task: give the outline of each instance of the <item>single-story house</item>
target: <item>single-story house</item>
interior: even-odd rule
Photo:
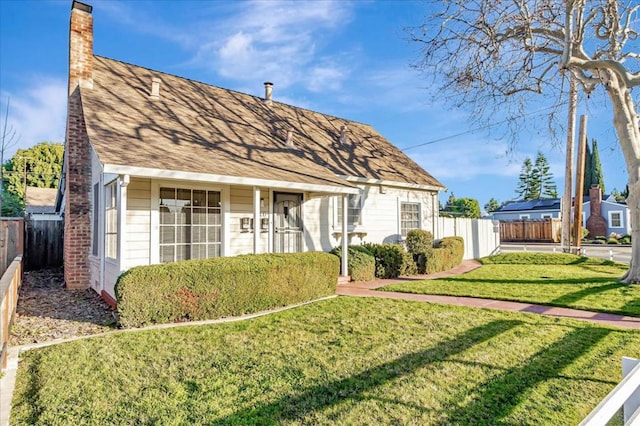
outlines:
[[[583,226],[590,230],[591,236],[608,236],[612,233],[626,235],[631,233],[630,212],[627,205],[616,201],[612,195],[601,196],[600,188],[591,188],[589,197],[583,197],[583,207],[582,218]],[[529,219],[561,218],[561,199],[556,197],[551,199],[543,199],[512,201],[506,203],[492,213],[491,218],[503,221]],[[597,224],[590,227],[590,221]]]
[[[433,231],[438,213],[438,192],[446,188],[369,125],[277,102],[272,83],[264,83],[264,98],[241,93],[93,54],[92,7],[74,0],[71,11],[68,115],[63,177],[58,201],[65,218],[65,284],[70,288],[93,288],[112,304],[116,279],[122,272],[133,266],[249,253],[327,250],[346,242],[399,242],[408,230],[418,228]]]
[[[31,220],[50,220],[59,218],[59,216],[56,212],[56,197],[59,189],[54,188],[49,188],[27,187],[25,197],[25,215]]]

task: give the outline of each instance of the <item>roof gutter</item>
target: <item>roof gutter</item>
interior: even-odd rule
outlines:
[[[423,190],[432,191],[445,191],[446,187],[442,186],[428,185],[394,181],[378,179],[373,179],[353,176],[341,175],[337,175],[337,176],[346,180],[352,182],[363,184],[381,185],[385,186],[402,188]]]
[[[238,185],[268,187],[275,189],[308,191],[312,192],[338,194],[359,194],[359,189],[346,182],[344,186],[307,183],[245,177],[178,171],[130,166],[104,164],[103,173],[125,174],[133,176],[152,178],[194,181]]]

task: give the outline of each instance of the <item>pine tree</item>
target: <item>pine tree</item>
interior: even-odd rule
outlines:
[[[528,157],[524,160],[519,177],[519,182],[516,191],[519,197],[525,200],[530,200],[536,198],[536,188],[532,185],[533,165],[532,160]]]
[[[540,150],[537,155],[534,167],[534,174],[538,188],[538,198],[557,198],[557,188],[553,178],[553,174],[550,171],[550,167],[547,158]]]
[[[492,197],[488,202],[488,203],[484,205],[484,208],[487,213],[490,213],[496,211],[499,207],[500,209],[500,202],[496,199]]]
[[[585,196],[589,196],[589,191],[591,187],[591,156],[592,156],[589,144],[587,141],[586,146],[585,161],[583,195]]]
[[[590,177],[591,183],[590,187],[594,185],[599,185],[602,194],[606,193],[605,192],[605,187],[603,177],[602,167],[600,161],[598,149],[597,142],[594,138],[592,141],[591,160],[591,179]]]

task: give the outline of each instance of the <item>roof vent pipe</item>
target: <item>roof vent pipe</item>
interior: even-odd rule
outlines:
[[[346,125],[342,125],[340,131],[339,141],[341,144],[345,144],[348,143],[348,128]]]
[[[265,88],[265,95],[264,100],[266,105],[272,105],[272,97],[273,83],[269,82],[265,82],[264,84]]]
[[[160,78],[154,77],[152,78],[151,91],[150,98],[153,99],[159,99],[160,95],[160,86],[161,82]]]
[[[288,131],[287,129],[286,139],[286,143],[287,147],[294,147],[293,140],[293,131],[294,130],[290,129]]]

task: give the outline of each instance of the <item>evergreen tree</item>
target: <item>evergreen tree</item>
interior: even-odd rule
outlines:
[[[489,213],[496,211],[500,206],[500,204],[498,200],[492,197],[484,207],[485,211]]]
[[[525,200],[529,200],[537,198],[537,189],[534,184],[532,177],[534,168],[531,159],[528,157],[524,160],[519,177],[519,182],[516,191],[519,197]]]
[[[535,181],[538,186],[538,198],[557,198],[557,188],[553,178],[553,175],[550,171],[550,167],[546,157],[540,150],[537,155],[534,167],[534,173]]]
[[[584,181],[583,189],[583,196],[589,196],[589,192],[591,185],[591,152],[589,144],[587,138],[585,157]]]
[[[602,167],[600,161],[598,149],[597,142],[594,138],[592,141],[591,160],[591,175],[590,179],[591,183],[590,187],[594,185],[599,185],[602,194],[606,193],[605,192],[605,187],[603,177]]]
[[[470,218],[480,218],[480,208],[479,204],[477,200],[472,198],[460,198],[456,199],[454,207],[456,212],[458,216]]]

